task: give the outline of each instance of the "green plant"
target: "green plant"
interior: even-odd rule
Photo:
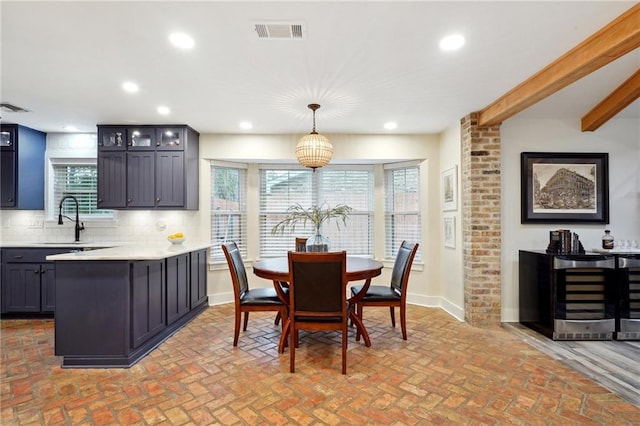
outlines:
[[[319,206],[315,205],[307,209],[298,204],[291,206],[287,209],[287,217],[275,225],[272,229],[272,234],[284,233],[285,229],[290,228],[292,232],[295,231],[295,227],[300,224],[304,227],[309,222],[313,223],[316,233],[319,233],[320,228],[323,223],[330,219],[336,218],[336,225],[340,230],[340,221],[345,226],[349,215],[353,209],[345,204],[339,204],[333,207],[330,207],[324,203]]]

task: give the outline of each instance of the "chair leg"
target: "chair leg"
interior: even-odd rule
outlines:
[[[250,312],[245,311],[244,315],[243,330],[244,331],[246,331],[248,323],[249,313]]]
[[[274,321],[274,325],[278,325],[280,321],[281,317],[281,313],[282,312],[278,311]]]
[[[233,347],[237,346],[239,337],[240,326],[241,318],[241,312],[237,308],[235,313],[234,330],[234,336]]]
[[[406,307],[404,306],[400,306],[400,317],[403,340],[407,340],[406,321]]]
[[[395,317],[395,311],[393,306],[390,306],[390,313],[392,325],[394,327],[396,326]]]
[[[357,309],[357,316],[361,319],[359,320],[363,321],[363,305],[361,302],[359,305],[358,303],[356,307]],[[360,341],[361,333],[360,334],[360,330],[357,326],[356,329],[356,341]]]
[[[346,321],[343,322],[342,337],[342,374],[347,374],[347,349],[348,341],[347,328]]]
[[[290,343],[289,347],[290,355],[290,372],[293,373],[295,372],[295,356],[296,338],[297,330],[296,332],[295,327],[291,320],[290,322],[289,320],[290,340],[289,338]]]

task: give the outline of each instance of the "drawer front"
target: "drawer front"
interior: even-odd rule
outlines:
[[[53,247],[51,248],[14,248],[2,249],[2,259],[4,263],[41,263],[46,262],[46,256],[57,254],[67,253],[75,249],[74,248],[68,247]]]

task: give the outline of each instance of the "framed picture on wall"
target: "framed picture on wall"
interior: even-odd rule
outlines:
[[[455,228],[455,217],[446,217],[443,219],[444,229],[444,246],[448,248],[455,248],[456,229]]]
[[[548,153],[522,152],[521,157],[521,223],[609,223],[608,153]]]
[[[448,211],[457,210],[457,166],[455,166],[442,172],[442,205],[443,211]]]

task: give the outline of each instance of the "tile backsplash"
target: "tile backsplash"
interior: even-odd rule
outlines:
[[[165,242],[168,235],[177,232],[183,232],[190,241],[207,241],[209,237],[199,230],[199,211],[145,211],[117,211],[115,221],[84,221],[85,230],[81,232],[80,241],[95,242]],[[0,241],[15,241],[34,242],[38,241],[59,242],[74,241],[74,222],[64,218],[64,225],[58,225],[57,220],[45,219],[45,211],[7,210],[0,210]]]

